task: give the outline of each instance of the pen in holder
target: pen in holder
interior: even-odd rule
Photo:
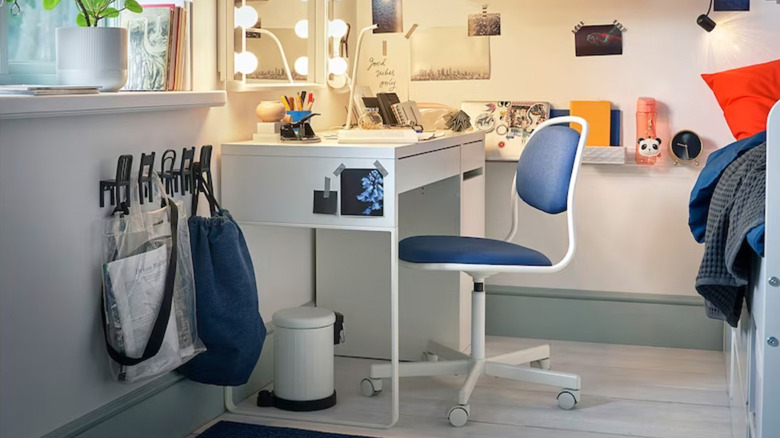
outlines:
[[[321,140],[314,132],[309,122],[312,116],[320,115],[318,113],[313,113],[310,111],[287,111],[293,119],[293,122],[282,125],[280,135],[281,141],[286,142],[313,143]],[[295,120],[296,115],[293,113],[307,113]]]

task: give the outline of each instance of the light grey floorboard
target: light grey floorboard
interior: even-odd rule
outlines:
[[[336,419],[366,422],[389,422],[390,382],[385,382],[385,390],[378,397],[364,398],[359,393],[359,381],[368,375],[371,359],[336,358],[336,387],[340,402],[332,409],[310,413],[292,413],[269,408],[254,408],[254,396],[241,404],[241,410],[287,417],[289,419],[273,419],[231,414],[224,415],[219,419],[379,437],[500,437],[519,436],[531,438],[616,438],[620,437],[671,438],[730,438],[730,422],[723,353],[710,351],[573,342],[551,341],[553,369],[577,373],[583,378],[582,402],[572,411],[559,410],[555,398],[559,389],[488,377],[481,378],[470,400],[471,413],[468,425],[453,429],[446,418],[446,412],[455,402],[463,377],[411,378],[401,379],[401,416],[397,425],[388,431],[304,422],[299,420]],[[488,337],[487,354],[492,355],[540,344],[546,341],[501,337]],[[194,435],[207,428],[210,424],[199,428]]]

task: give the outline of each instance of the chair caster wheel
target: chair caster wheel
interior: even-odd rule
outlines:
[[[457,405],[449,409],[448,418],[452,426],[457,427],[462,427],[467,423],[469,415],[470,410],[469,405]]]
[[[427,352],[427,351],[422,353],[421,357],[421,361],[424,362],[439,362],[439,355],[432,352]]]
[[[535,368],[547,370],[551,370],[551,363],[549,358],[545,359],[542,359],[535,361],[530,362],[530,367]]]
[[[563,389],[558,395],[557,399],[559,408],[565,410],[570,410],[575,407],[579,400],[579,390],[571,390]]]
[[[360,386],[361,394],[366,397],[372,397],[377,395],[382,392],[382,379],[375,379],[365,378],[361,381]]]

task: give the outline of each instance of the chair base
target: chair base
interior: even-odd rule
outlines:
[[[558,395],[558,404],[561,409],[570,410],[580,401],[580,377],[574,374],[559,372],[550,370],[550,349],[548,344],[482,359],[473,357],[434,342],[429,342],[429,347],[423,355],[426,362],[399,363],[399,377],[412,377],[454,375],[468,375],[458,395],[458,404],[449,409],[448,418],[452,425],[458,427],[466,424],[470,412],[469,399],[480,376],[485,375],[532,383],[554,386],[562,388]],[[390,364],[372,364],[370,377],[361,381],[361,391],[364,396],[378,395],[382,389],[382,378],[390,378]]]

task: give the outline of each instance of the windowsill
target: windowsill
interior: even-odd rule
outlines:
[[[210,91],[200,92],[178,91],[176,92],[129,92],[103,93],[91,95],[33,96],[5,95],[0,95],[0,119],[8,119],[73,116],[96,114],[112,114],[179,109],[189,109],[203,107],[223,106],[226,102],[226,91]]]

